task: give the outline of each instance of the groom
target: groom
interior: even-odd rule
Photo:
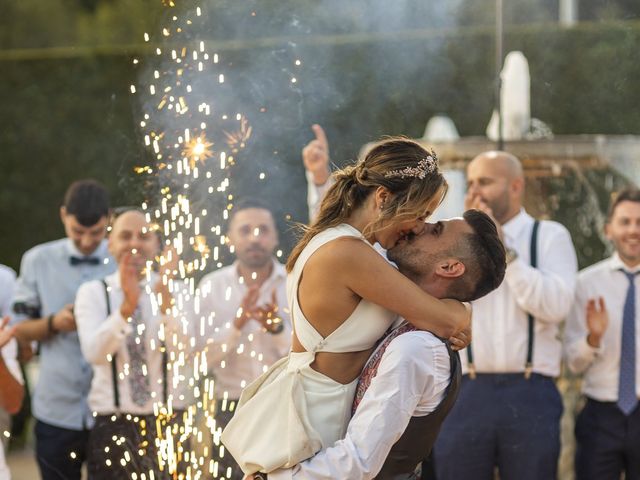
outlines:
[[[429,454],[444,418],[455,401],[460,380],[459,358],[442,341],[429,332],[415,330],[405,322],[399,321],[393,330],[383,338],[361,374],[354,404],[355,413],[349,424],[345,438],[291,469],[281,470],[255,477],[272,480],[293,479],[390,479],[399,480],[419,478],[419,465]],[[455,298],[462,301],[470,301],[481,297],[498,287],[504,276],[506,265],[504,248],[491,218],[478,210],[469,210],[460,218],[428,224],[421,235],[401,242],[388,252],[389,259],[396,263],[400,271],[429,293],[439,298]]]

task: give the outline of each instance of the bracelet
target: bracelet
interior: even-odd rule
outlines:
[[[271,323],[267,329],[266,327],[266,331],[271,334],[277,334],[281,333],[284,329],[284,325],[283,320],[279,319],[281,321]]]
[[[54,314],[47,316],[47,321],[48,331],[51,336],[55,335],[58,332],[53,325]]]

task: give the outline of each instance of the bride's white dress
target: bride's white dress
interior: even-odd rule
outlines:
[[[222,442],[246,474],[259,471],[268,473],[276,469],[292,467],[343,437],[349,420],[357,379],[348,384],[342,384],[310,368],[317,352],[355,352],[370,349],[390,326],[395,317],[393,313],[362,299],[350,316],[328,336],[323,338],[303,315],[297,299],[298,285],[306,262],[321,246],[340,237],[353,236],[366,241],[358,230],[345,223],[317,234],[303,250],[287,280],[288,301],[296,335],[306,351],[289,353],[243,391],[235,414],[222,434]]]

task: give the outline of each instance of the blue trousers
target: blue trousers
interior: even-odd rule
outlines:
[[[560,444],[560,419],[563,409],[561,397],[552,378],[534,374],[527,380],[520,374],[479,374],[475,380],[464,375],[457,402],[444,422],[434,448],[435,471],[438,480],[493,480],[495,467],[499,470],[501,480],[552,480],[556,478]]]
[[[57,427],[37,420],[35,426],[36,450],[36,457],[43,480],[80,480],[82,463],[86,460],[86,452],[89,430],[78,431]]]
[[[576,473],[576,480],[619,480],[624,470],[626,480],[640,480],[640,405],[629,416],[625,416],[617,407],[614,402],[600,402],[592,399],[588,399],[585,407],[577,417],[575,431],[577,445],[575,461]]]

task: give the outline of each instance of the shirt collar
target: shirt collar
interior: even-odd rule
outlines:
[[[65,246],[68,256],[85,257],[96,257],[100,259],[103,259],[108,257],[107,239],[103,239],[96,249],[88,255],[86,255],[79,251],[72,240],[67,236]]]
[[[626,272],[635,273],[640,272],[640,264],[634,268],[629,267],[622,261],[617,252],[613,252],[615,253],[610,257],[609,262],[609,266],[611,270],[623,270]]]
[[[272,271],[269,277],[265,281],[265,283],[270,282],[278,280],[286,280],[287,274],[285,266],[272,257],[271,261],[273,266]],[[236,279],[239,284],[239,278],[238,271],[239,262],[237,259],[233,264],[233,272]]]
[[[115,288],[119,289],[121,288],[120,275],[119,270],[116,270],[115,272],[107,276],[106,280],[109,285]],[[140,283],[141,286],[145,286],[148,283],[153,287],[157,281],[159,277],[158,272],[151,272],[149,279],[149,283],[146,277],[141,280]]]
[[[517,238],[524,228],[532,223],[533,223],[534,219],[526,212],[524,208],[521,208],[520,212],[502,226],[503,232],[510,238]]]

